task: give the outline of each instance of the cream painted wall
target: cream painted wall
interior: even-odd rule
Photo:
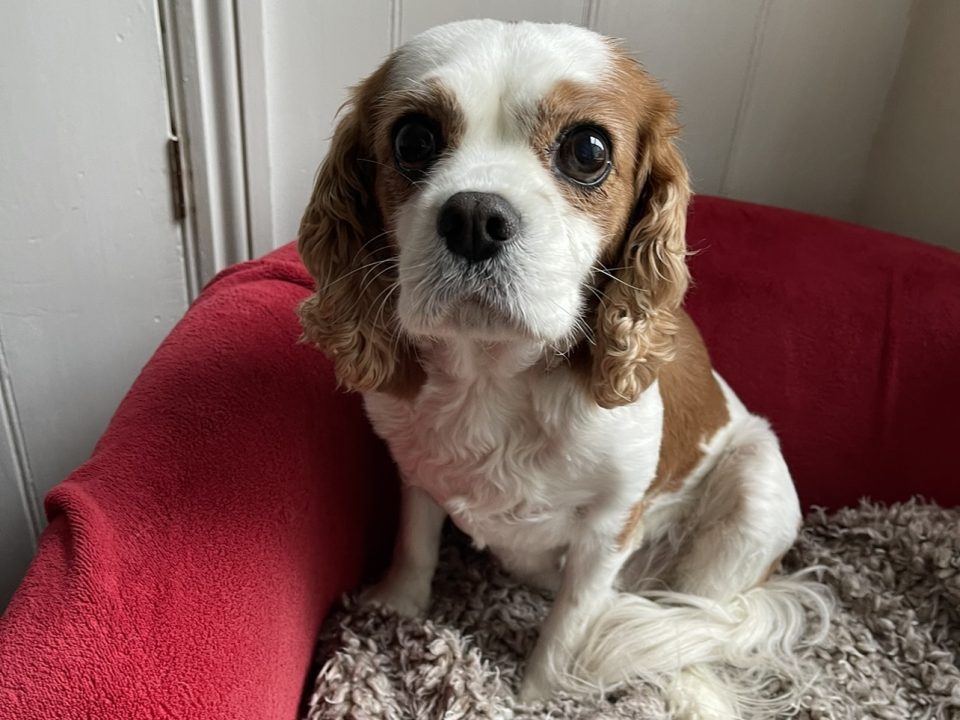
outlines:
[[[266,129],[265,145],[268,167],[260,169],[261,177],[252,177],[251,186],[269,191],[271,197],[269,227],[273,247],[294,239],[319,162],[322,158],[334,125],[334,115],[346,96],[346,89],[359,81],[364,74],[373,70],[391,49],[391,17],[388,4],[382,0],[354,0],[344,3],[320,3],[310,0],[286,0],[264,3],[263,27]]]
[[[910,0],[495,0],[368,0],[339,4],[262,0],[263,59],[267,120],[262,140],[247,135],[268,158],[251,169],[252,186],[270,193],[270,244],[281,244],[294,236],[315,173],[333,129],[333,115],[346,96],[345,90],[375,68],[392,47],[425,28],[451,20],[479,16],[579,23],[624,39],[629,49],[679,98],[684,131],[681,143],[689,162],[697,191],[789,207],[851,220],[856,219],[870,150],[896,70],[909,22]]]
[[[910,3],[903,0],[776,0],[770,3],[757,42],[720,194],[737,198],[847,219],[853,219],[870,148],[897,65],[909,18]]]
[[[864,182],[862,204],[858,218],[863,223],[943,245],[960,251],[960,2],[956,0],[919,0],[915,7],[901,62],[874,145]]]

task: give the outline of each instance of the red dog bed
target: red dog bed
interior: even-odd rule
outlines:
[[[261,259],[232,268],[212,282],[147,364],[88,461],[47,496],[49,523],[30,571],[0,622],[0,719],[49,718],[165,718],[294,719],[309,665],[314,637],[333,598],[356,584],[366,560],[382,553],[395,510],[395,479],[388,456],[367,427],[357,396],[337,392],[329,365],[316,350],[295,343],[300,330],[293,311],[312,286],[291,245]],[[851,225],[775,209],[700,197],[692,208],[689,235],[696,283],[688,302],[720,370],[750,408],[771,418],[805,503],[838,506],[867,495],[886,502],[921,494],[949,505],[960,503],[960,488],[955,483],[960,401],[960,255]]]

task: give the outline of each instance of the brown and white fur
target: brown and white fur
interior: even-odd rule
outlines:
[[[432,29],[403,46],[356,89],[336,132],[301,226],[299,248],[318,290],[300,309],[306,336],[331,356],[342,384],[362,393],[375,431],[387,441],[404,480],[401,526],[391,570],[366,596],[410,615],[427,608],[442,524],[447,516],[519,577],[556,590],[556,599],[529,660],[519,696],[529,702],[561,689],[608,688],[637,677],[662,684],[678,716],[707,718],[740,717],[751,709],[742,678],[759,685],[770,671],[789,672],[805,629],[804,605],[825,606],[799,579],[770,577],[796,536],[801,517],[797,496],[774,434],[764,420],[750,414],[711,366],[703,341],[681,304],[688,285],[684,221],[690,194],[686,168],[672,141],[677,133],[673,101],[615,42],[572,26],[469,21]],[[516,209],[517,233],[490,259],[472,263],[450,251],[439,234],[437,217],[448,198],[465,191],[494,194]],[[599,127],[609,140],[610,174],[595,187],[580,186],[558,170],[557,148],[567,129]],[[428,118],[442,148],[423,173],[406,173],[394,155],[398,124],[411,117]]]

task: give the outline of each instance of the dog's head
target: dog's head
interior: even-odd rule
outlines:
[[[402,393],[423,376],[415,354],[418,344],[454,335],[493,341],[536,340],[546,349],[590,348],[590,389],[599,404],[608,408],[634,401],[672,354],[678,309],[688,284],[684,238],[689,189],[686,168],[672,141],[677,131],[673,99],[613,42],[579,27],[470,20],[432,29],[404,45],[355,91],[333,139],[300,228],[299,250],[318,287],[300,310],[306,334],[333,358],[340,381],[357,390]]]

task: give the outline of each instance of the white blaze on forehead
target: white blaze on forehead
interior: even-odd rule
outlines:
[[[613,57],[609,44],[599,35],[584,28],[562,24],[508,23],[492,20],[469,20],[436,27],[415,37],[400,49],[390,77],[390,86],[397,90],[416,89],[429,80],[437,80],[453,93],[465,116],[467,135],[480,131],[497,129],[502,132],[517,124],[509,121],[512,114],[533,112],[541,99],[563,80],[587,84],[596,83],[609,73]]]

